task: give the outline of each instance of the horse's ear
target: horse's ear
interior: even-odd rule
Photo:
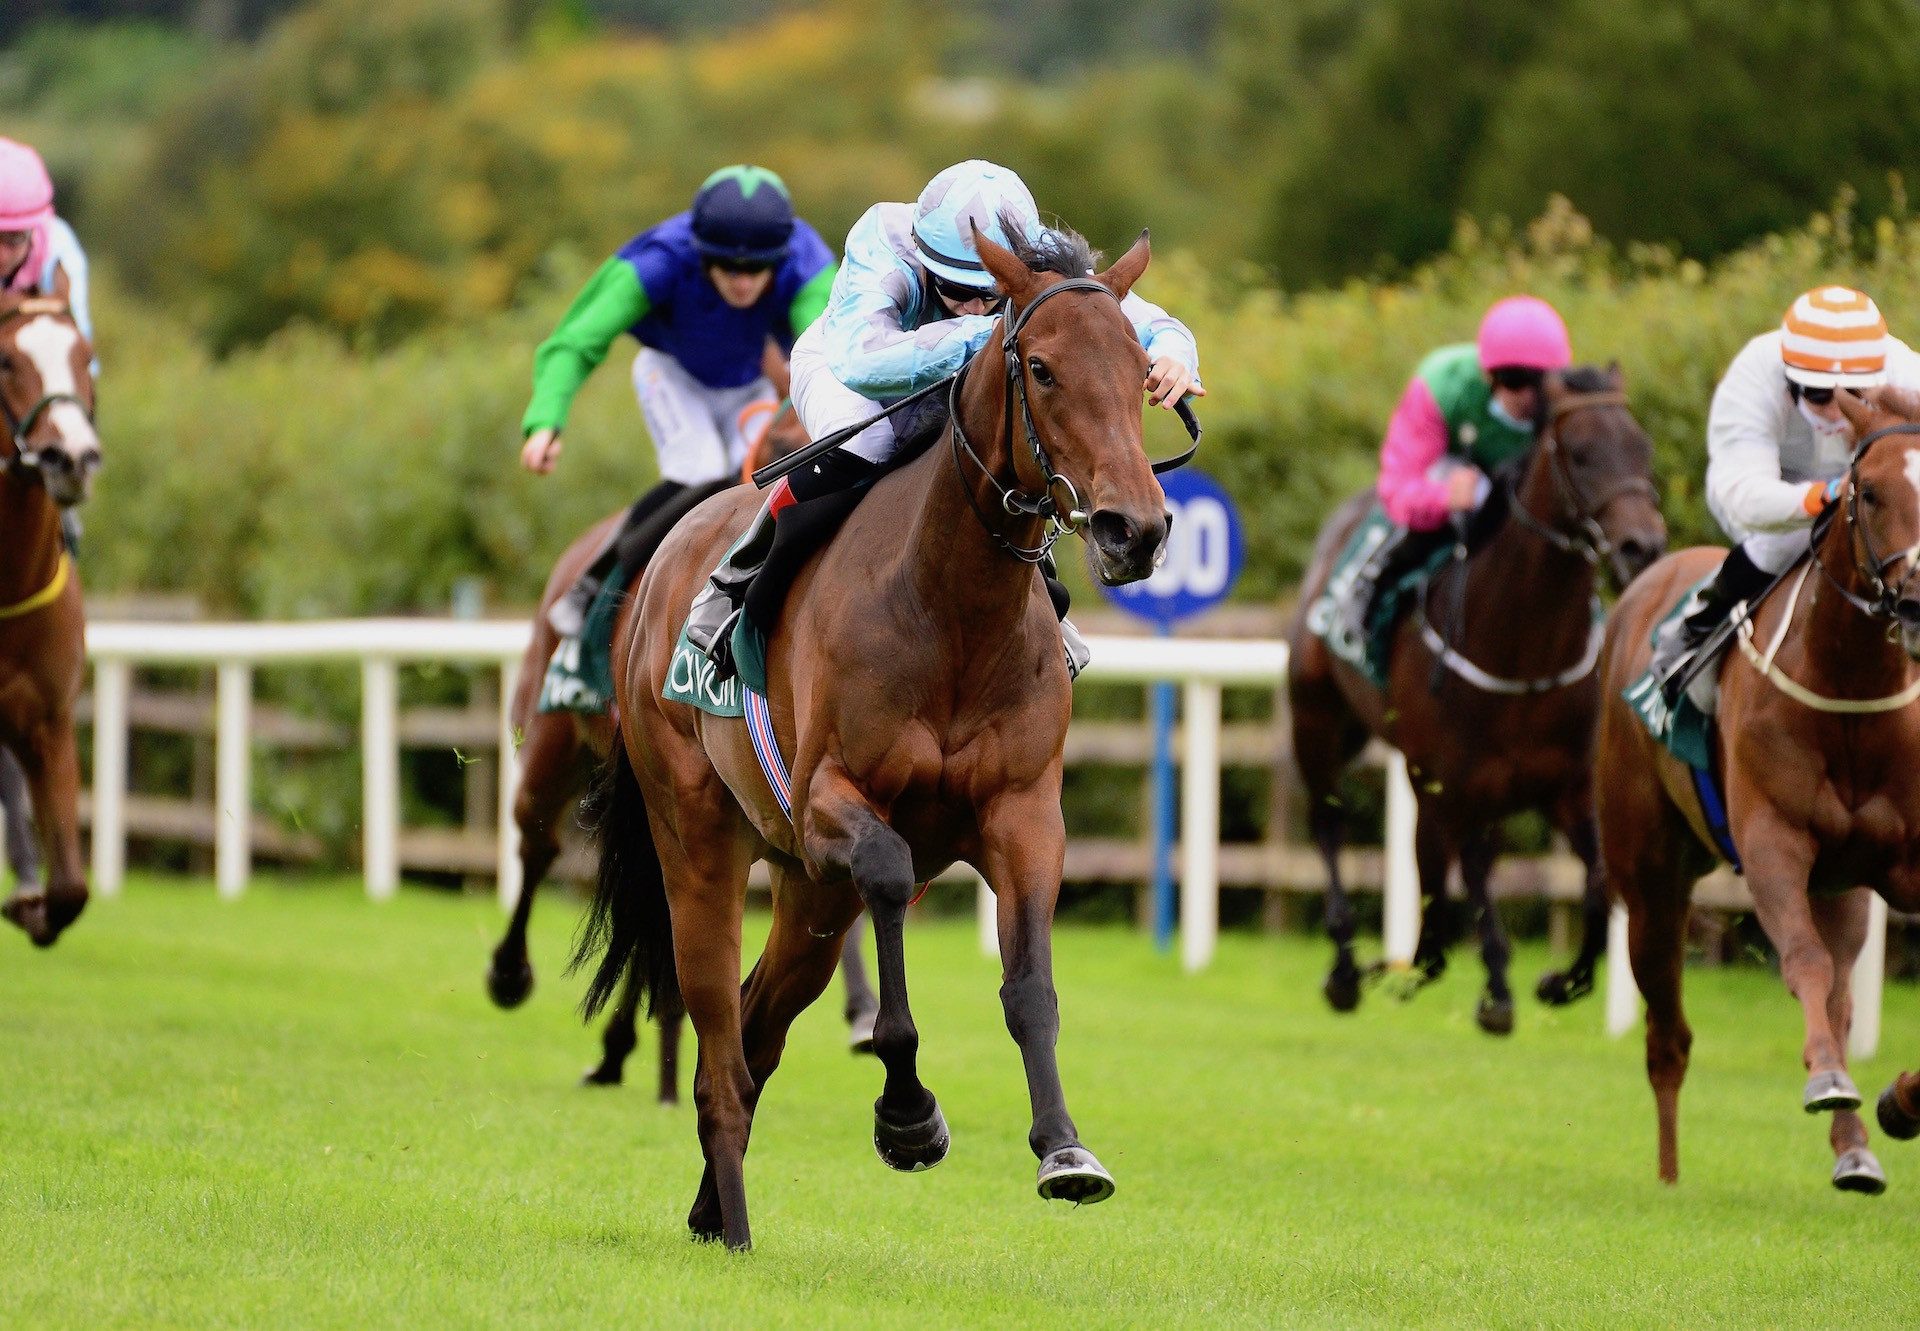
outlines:
[[[1920,390],[1898,387],[1888,385],[1869,391],[1868,400],[1881,409],[1900,416],[1909,421],[1920,421]]]
[[[1038,276],[1008,248],[999,244],[983,233],[976,222],[970,221],[977,251],[986,270],[994,279],[1000,291],[1011,299],[1015,307],[1024,307],[1030,300],[1038,283]]]
[[[1118,297],[1124,299],[1147,267],[1150,259],[1150,243],[1149,232],[1143,229],[1136,241],[1127,252],[1096,277]]]
[[[1616,358],[1607,365],[1606,375],[1610,388],[1614,391],[1623,391],[1625,382],[1624,370],[1620,362]]]
[[[1874,406],[1853,390],[1841,388],[1834,395],[1834,402],[1857,434],[1867,433],[1874,414]]]

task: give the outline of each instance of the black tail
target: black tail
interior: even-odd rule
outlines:
[[[638,967],[639,995],[650,1018],[659,1009],[678,1010],[680,1001],[665,886],[642,795],[621,737],[616,733],[612,760],[602,768],[587,802],[599,844],[598,886],[578,939],[569,973],[587,964],[596,953],[603,953],[582,1003],[583,1018],[592,1018],[619,986],[629,967]]]

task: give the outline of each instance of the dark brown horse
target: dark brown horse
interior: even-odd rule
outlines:
[[[694,1235],[749,1247],[744,1161],[755,1105],[780,1057],[790,1023],[828,983],[843,933],[865,905],[877,939],[881,1005],[874,1042],[887,1076],[874,1114],[876,1148],[885,1164],[908,1171],[937,1165],[949,1147],[945,1118],[915,1069],[918,1041],[906,989],[902,929],[915,886],[958,860],[973,865],[998,893],[1004,1018],[1025,1062],[1041,1196],[1098,1202],[1114,1187],[1068,1117],[1055,1054],[1060,1019],[1051,970],[1051,929],[1063,865],[1062,750],[1072,702],[1059,628],[1034,564],[1058,534],[1053,517],[1084,532],[1103,580],[1123,584],[1149,574],[1167,533],[1164,497],[1142,449],[1141,399],[1148,359],[1119,303],[1149,261],[1145,238],[1097,279],[1084,246],[1061,246],[1044,274],[982,237],[981,258],[1010,303],[995,337],[955,384],[953,423],[929,450],[879,480],[833,541],[801,570],[768,646],[772,730],[791,767],[791,821],[767,786],[743,724],[660,698],[676,638],[695,592],[752,515],[757,497],[744,493],[713,499],[675,529],[643,580],[640,611],[615,646],[621,732],[594,916],[609,937],[592,996],[602,1000],[633,967],[657,996],[678,983],[698,1035],[697,1126],[706,1168],[688,1220]],[[747,870],[756,858],[768,861],[774,884],[771,934],[742,991],[741,926]]]
[[[42,946],[48,946],[82,912],[88,896],[80,845],[78,813],[79,766],[72,713],[84,679],[84,618],[79,580],[62,541],[61,509],[85,500],[102,453],[92,421],[94,402],[90,347],[61,299],[0,297],[0,401],[9,430],[0,444],[0,744],[13,753],[25,771],[48,873],[46,886],[19,884],[0,912]]]
[[[1716,755],[1724,780],[1726,816],[1759,920],[1778,952],[1782,979],[1804,1009],[1807,1112],[1830,1111],[1835,1187],[1877,1194],[1886,1184],[1857,1108],[1862,1100],[1846,1069],[1845,1047],[1851,1020],[1849,977],[1866,935],[1870,888],[1899,910],[1920,910],[1920,578],[1920,396],[1882,389],[1869,405],[1842,391],[1837,397],[1859,441],[1843,495],[1816,536],[1813,551],[1752,616],[1721,663]],[[1699,802],[1686,768],[1655,742],[1621,694],[1647,667],[1650,629],[1721,559],[1720,550],[1695,547],[1663,560],[1623,595],[1609,630],[1603,662],[1605,701],[1598,739],[1598,809],[1606,883],[1628,910],[1630,959],[1646,1005],[1646,1064],[1657,1107],[1659,1177],[1677,1180],[1677,1108],[1692,1041],[1681,1003],[1683,953],[1691,885],[1715,863]],[[1913,1136],[1920,1079],[1910,1074],[1889,1088],[1881,1119],[1894,1136]]]
[[[1476,1019],[1490,1034],[1511,1032],[1514,1010],[1506,972],[1511,950],[1486,892],[1501,820],[1521,810],[1538,809],[1563,833],[1588,869],[1584,940],[1570,971],[1542,980],[1541,998],[1564,1003],[1587,992],[1605,939],[1607,907],[1598,877],[1589,762],[1598,688],[1594,666],[1596,565],[1624,584],[1661,552],[1666,536],[1650,478],[1651,444],[1628,410],[1617,371],[1578,369],[1547,377],[1542,437],[1511,469],[1510,517],[1475,555],[1436,574],[1423,606],[1398,625],[1385,692],[1336,657],[1308,621],[1350,532],[1374,501],[1370,491],[1347,503],[1323,530],[1290,636],[1289,684],[1295,755],[1308,790],[1312,831],[1329,873],[1325,920],[1338,952],[1324,991],[1334,1009],[1348,1012],[1360,1003],[1362,974],[1353,955],[1354,916],[1337,865],[1345,827],[1338,778],[1374,734],[1404,753],[1417,798],[1416,857],[1425,910],[1411,987],[1436,979],[1445,967],[1450,917],[1446,880],[1456,859],[1477,924],[1488,978]]]
[[[533,635],[522,661],[510,716],[520,740],[520,772],[512,811],[520,834],[521,889],[504,936],[493,953],[486,977],[488,992],[499,1007],[510,1009],[524,1003],[535,982],[526,938],[533,899],[560,852],[560,828],[596,770],[612,753],[613,723],[608,715],[537,709],[543,677],[559,641],[546,613],[604,547],[623,515],[615,512],[588,529],[563,552],[550,577],[533,620]],[[585,1085],[618,1085],[623,1081],[625,1061],[637,1045],[637,990],[629,984],[617,1002],[602,1035],[602,1058],[582,1076]],[[850,930],[842,966],[847,986],[847,1014],[856,1050],[870,1050],[872,1021],[879,1002],[866,978],[856,930]],[[657,1097],[664,1104],[678,1100],[677,1058],[684,1013],[669,1003],[656,1013],[660,1036]],[[748,460],[747,474],[809,441],[790,407],[776,415]],[[721,487],[697,487],[654,516],[663,531],[701,499]],[[641,549],[657,543],[658,535],[645,534],[637,541]]]

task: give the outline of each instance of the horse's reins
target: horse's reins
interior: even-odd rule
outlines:
[[[1558,439],[1558,423],[1572,412],[1595,407],[1627,405],[1625,393],[1614,390],[1570,394],[1556,402],[1537,443],[1548,458],[1556,495],[1580,530],[1573,535],[1533,515],[1520,498],[1517,479],[1509,484],[1509,508],[1516,521],[1561,551],[1578,555],[1593,567],[1613,551],[1597,519],[1616,499],[1637,492],[1657,504],[1657,492],[1647,477],[1626,476],[1589,501],[1574,476]],[[1436,658],[1431,689],[1437,693],[1442,669],[1449,670],[1483,691],[1506,696],[1529,696],[1553,691],[1584,680],[1596,667],[1604,639],[1604,624],[1597,613],[1582,660],[1555,675],[1527,680],[1511,680],[1484,670],[1448,643],[1447,636],[1458,638],[1464,613],[1466,552],[1464,537],[1457,543],[1462,573],[1455,579],[1446,635],[1435,629],[1425,611],[1424,597],[1416,603],[1422,640]]]
[[[1087,521],[1076,486],[1052,466],[1033,419],[1018,342],[1019,335],[1037,309],[1053,296],[1071,291],[1097,291],[1119,300],[1111,288],[1091,277],[1069,278],[1043,290],[1016,316],[1003,316],[1002,348],[1007,380],[1004,438],[1010,457],[1014,456],[1014,404],[1017,399],[1027,445],[1043,478],[1043,488],[1037,496],[1020,488],[1016,465],[1014,487],[1003,485],[975,450],[961,423],[958,393],[971,364],[885,407],[874,416],[826,436],[753,473],[754,483],[763,488],[841,445],[870,426],[943,389],[948,392],[953,454],[957,473],[976,518],[1001,549],[1023,562],[1039,563],[1063,534],[1077,530]],[[962,452],[998,493],[1000,505],[1009,516],[1042,519],[1048,526],[1039,546],[1023,547],[1005,538],[981,506],[966,478]],[[1154,474],[1163,474],[1187,463],[1196,454],[1203,430],[1189,405],[1183,400],[1175,409],[1190,437],[1190,446],[1181,453],[1149,464]]]

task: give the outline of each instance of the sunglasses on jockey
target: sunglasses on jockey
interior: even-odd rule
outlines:
[[[1831,405],[1837,391],[1834,387],[1810,387],[1795,383],[1790,383],[1790,391],[1795,400],[1803,400],[1811,406],[1824,407]]]
[[[1493,385],[1504,390],[1515,391],[1541,387],[1544,377],[1543,371],[1525,367],[1506,367],[1502,366],[1489,371],[1489,378]]]
[[[1003,297],[996,286],[979,287],[953,282],[928,269],[928,275],[937,293],[950,305],[963,305],[976,301],[986,301],[990,306],[998,304]]]
[[[755,259],[745,260],[722,258],[707,259],[707,266],[731,275],[757,275],[771,271],[776,265],[771,261]]]

